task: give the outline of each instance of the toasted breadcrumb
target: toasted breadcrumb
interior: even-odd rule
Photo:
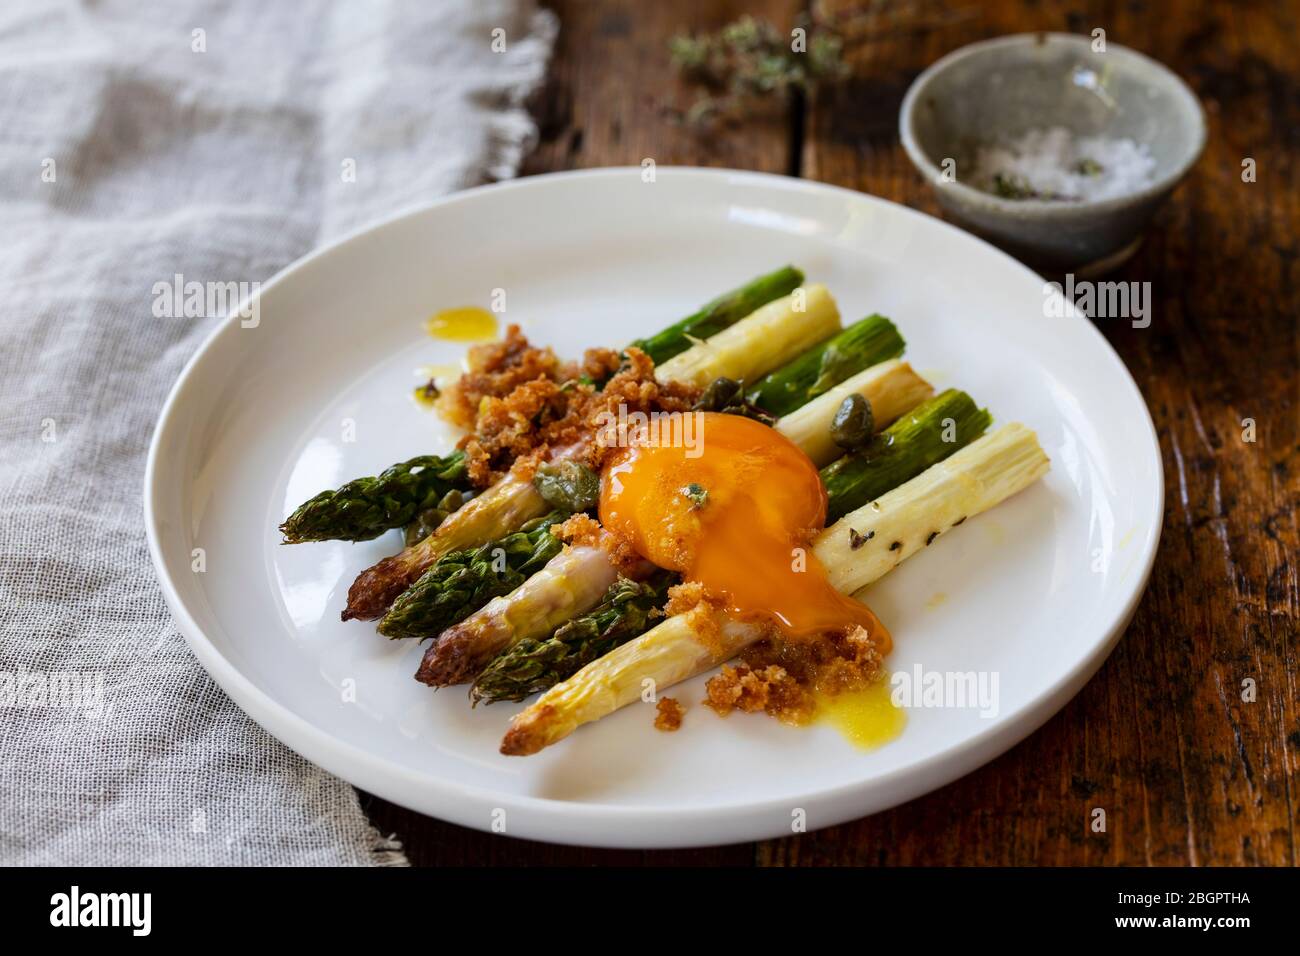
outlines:
[[[540,378],[520,385],[504,397],[483,396],[474,424],[474,433],[462,441],[468,462],[470,480],[477,486],[484,487],[494,482],[502,471],[519,458],[533,452],[547,443],[544,438],[550,430],[564,423],[570,414],[571,397],[563,385]]]
[[[786,639],[774,635],[747,648],[741,655],[742,660],[752,668],[759,669],[773,665],[779,666],[789,673],[802,687],[828,694],[835,694],[864,687],[876,680],[880,672],[882,657],[879,647],[865,629],[859,627],[840,634],[833,633],[818,635],[814,638]]]
[[[698,399],[701,390],[688,384],[673,382],[662,383],[654,378],[654,362],[640,349],[629,347],[625,353],[624,363],[599,392],[593,392],[580,412],[581,428],[573,438],[584,442],[581,460],[594,470],[599,471],[608,457],[617,451],[617,447],[596,439],[604,424],[621,414],[632,418],[636,413],[681,412],[690,410]]]
[[[690,612],[703,603],[710,603],[707,591],[702,583],[688,581],[672,586],[668,592],[668,600],[665,606],[664,611],[666,616],[673,616]]]
[[[811,695],[782,667],[774,664],[760,669],[754,669],[744,664],[724,666],[722,672],[707,681],[705,703],[720,716],[726,716],[735,710],[750,713],[762,711],[790,723],[805,723],[811,717],[813,706]]]
[[[674,732],[680,728],[684,714],[684,709],[676,699],[664,696],[658,699],[654,721],[656,729],[667,732]]]
[[[603,382],[617,372],[622,364],[622,360],[618,350],[605,348],[592,348],[585,351],[581,365],[581,371],[582,375],[596,382]]]
[[[568,544],[578,546],[599,547],[606,551],[612,563],[623,576],[638,580],[646,578],[655,568],[637,553],[633,543],[624,536],[601,526],[599,522],[584,513],[577,513],[551,529],[553,535]]]
[[[864,688],[880,677],[882,657],[878,646],[865,629],[857,628],[847,633],[819,635],[816,639],[785,640],[774,636],[753,645],[742,654],[742,663],[725,668],[706,683],[706,704],[722,717],[736,710],[747,712],[763,711],[787,723],[806,724],[816,712],[816,694],[832,695]]]
[[[512,323],[501,340],[471,347],[467,356],[468,371],[456,382],[441,391],[437,404],[438,411],[451,422],[463,428],[472,428],[481,402],[486,397],[504,397],[521,384],[538,379],[546,379],[557,382],[576,377],[576,365],[561,361],[550,348],[534,348],[516,325]]]
[[[511,476],[521,481],[532,481],[540,464],[546,459],[545,450],[537,450],[515,460],[510,469]]]
[[[442,392],[437,405],[446,418],[472,431],[459,442],[466,454],[470,479],[477,487],[488,487],[519,459],[531,455],[541,458],[562,453],[598,471],[613,449],[598,440],[598,432],[609,415],[689,410],[699,395],[698,388],[678,383],[659,383],[654,377],[654,363],[641,351],[630,347],[624,355],[609,349],[588,349],[580,366],[559,361],[550,349],[536,349],[512,324],[504,340],[471,350],[470,371]],[[579,373],[604,384],[602,389],[579,380]]]
[[[721,646],[720,633],[720,621],[721,601],[715,596],[711,596],[701,582],[686,581],[672,586],[668,591],[668,599],[663,610],[665,617],[687,614],[692,615],[690,623],[698,641],[706,647],[716,648]]]
[[[813,679],[815,689],[825,694],[832,695],[864,688],[880,677],[883,658],[879,647],[865,629],[859,627],[831,643],[835,651],[817,671]]]
[[[553,536],[571,545],[582,545],[595,547],[600,545],[603,530],[600,523],[585,513],[577,513],[551,529]]]

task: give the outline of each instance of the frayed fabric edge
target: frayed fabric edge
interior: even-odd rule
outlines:
[[[375,843],[371,851],[372,862],[375,867],[411,867],[411,863],[405,853],[403,845],[394,832],[385,837],[376,829],[372,827]]]
[[[538,128],[535,120],[526,109],[526,101],[544,83],[560,26],[558,18],[553,11],[539,8],[530,16],[528,36],[512,46],[506,55],[514,61],[511,65],[523,75],[502,92],[506,107],[489,121],[490,144],[484,166],[490,181],[510,179],[517,175],[525,157],[537,144]]]

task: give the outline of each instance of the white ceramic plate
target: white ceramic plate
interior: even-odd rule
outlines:
[[[1137,387],[1103,338],[1081,315],[1047,318],[1043,280],[987,244],[935,219],[872,197],[804,181],[750,173],[662,168],[649,184],[637,167],[546,176],[465,192],[366,229],[291,266],[262,288],[258,327],[223,323],[187,366],[162,412],[146,469],[145,510],[150,548],[167,601],[196,655],[221,686],[269,731],[318,765],[394,802],[459,824],[542,840],[602,846],[655,847],[714,844],[787,835],[800,813],[810,830],[879,811],[950,782],[1008,749],[1055,713],[1099,667],[1130,618],[1150,572],[1160,532],[1164,488],[1156,436]],[[506,290],[506,318],[568,356],[594,344],[616,346],[672,322],[718,293],[788,261],[830,287],[847,322],[876,310],[893,318],[908,341],[907,358],[939,387],[964,387],[1002,423],[1019,419],[1035,429],[1053,464],[1046,480],[945,537],[874,586],[870,602],[896,637],[890,669],[998,674],[997,716],[970,709],[912,709],[900,737],[872,752],[855,749],[829,726],[795,729],[756,715],[719,719],[701,706],[703,677],[671,692],[691,708],[676,735],[655,731],[651,705],[628,707],[534,758],[499,756],[498,742],[516,704],[469,708],[462,688],[435,692],[412,679],[422,649],[378,636],[371,623],[339,621],[347,587],[359,571],[400,547],[397,531],[372,542],[278,546],[276,524],[312,493],[413,455],[450,448],[454,435],[410,399],[418,366],[457,362],[465,347],[428,339],[421,320],[442,307],[489,303],[494,288]],[[206,571],[192,571],[195,548],[203,548]]]

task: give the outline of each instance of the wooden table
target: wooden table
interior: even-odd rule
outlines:
[[[1153,576],[1129,631],[1099,673],[1061,713],[1015,749],[956,783],[899,808],[838,827],[756,844],[684,851],[614,852],[550,846],[465,830],[362,796],[377,827],[397,834],[416,864],[1123,864],[1127,865],[1296,864],[1300,784],[1300,696],[1297,692],[1298,567],[1300,240],[1300,71],[1293,48],[1300,33],[1300,4],[1290,2],[986,0],[982,2],[884,3],[870,21],[874,38],[853,49],[854,78],[841,88],[786,104],[719,134],[701,134],[676,118],[696,95],[672,78],[666,40],[680,30],[714,29],[746,12],[765,17],[785,30],[803,4],[782,0],[645,2],[641,0],[555,0],[563,28],[550,80],[536,107],[543,137],[525,172],[641,163],[723,166],[778,172],[850,187],[938,214],[930,193],[903,155],[896,132],[900,99],[918,72],[941,55],[983,37],[1037,30],[1106,31],[1108,40],[1137,48],[1177,70],[1204,99],[1210,142],[1197,168],[1163,210],[1136,257],[1112,278],[1152,282],[1154,319],[1146,330],[1111,320],[1100,325],[1141,386],[1159,432],[1166,482],[1165,528]],[[1108,813],[1106,833],[1092,833],[1089,813],[1098,806]],[[1242,182],[1242,161],[1256,160],[1257,182]],[[1244,419],[1255,420],[1254,442],[1243,441]],[[1254,681],[1255,700],[1242,700],[1246,680]]]

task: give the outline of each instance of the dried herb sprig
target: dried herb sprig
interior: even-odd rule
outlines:
[[[707,88],[685,115],[686,122],[705,127],[720,119],[742,119],[764,101],[785,100],[845,80],[852,72],[847,61],[861,59],[873,44],[906,42],[936,29],[975,16],[976,10],[951,10],[945,0],[865,0],[849,7],[838,3],[831,11],[819,0],[812,0],[809,9],[796,17],[790,30],[784,32],[768,21],[745,16],[714,33],[678,35],[669,42],[672,64],[687,78]]]
[[[670,61],[687,78],[708,88],[687,111],[686,120],[693,124],[705,124],[722,116],[745,115],[759,99],[777,96],[783,98],[795,90],[806,94],[817,86],[841,80],[850,72],[843,59],[844,39],[834,27],[805,14],[800,16],[790,32],[784,33],[769,22],[747,15],[713,33],[675,35],[669,42]]]

